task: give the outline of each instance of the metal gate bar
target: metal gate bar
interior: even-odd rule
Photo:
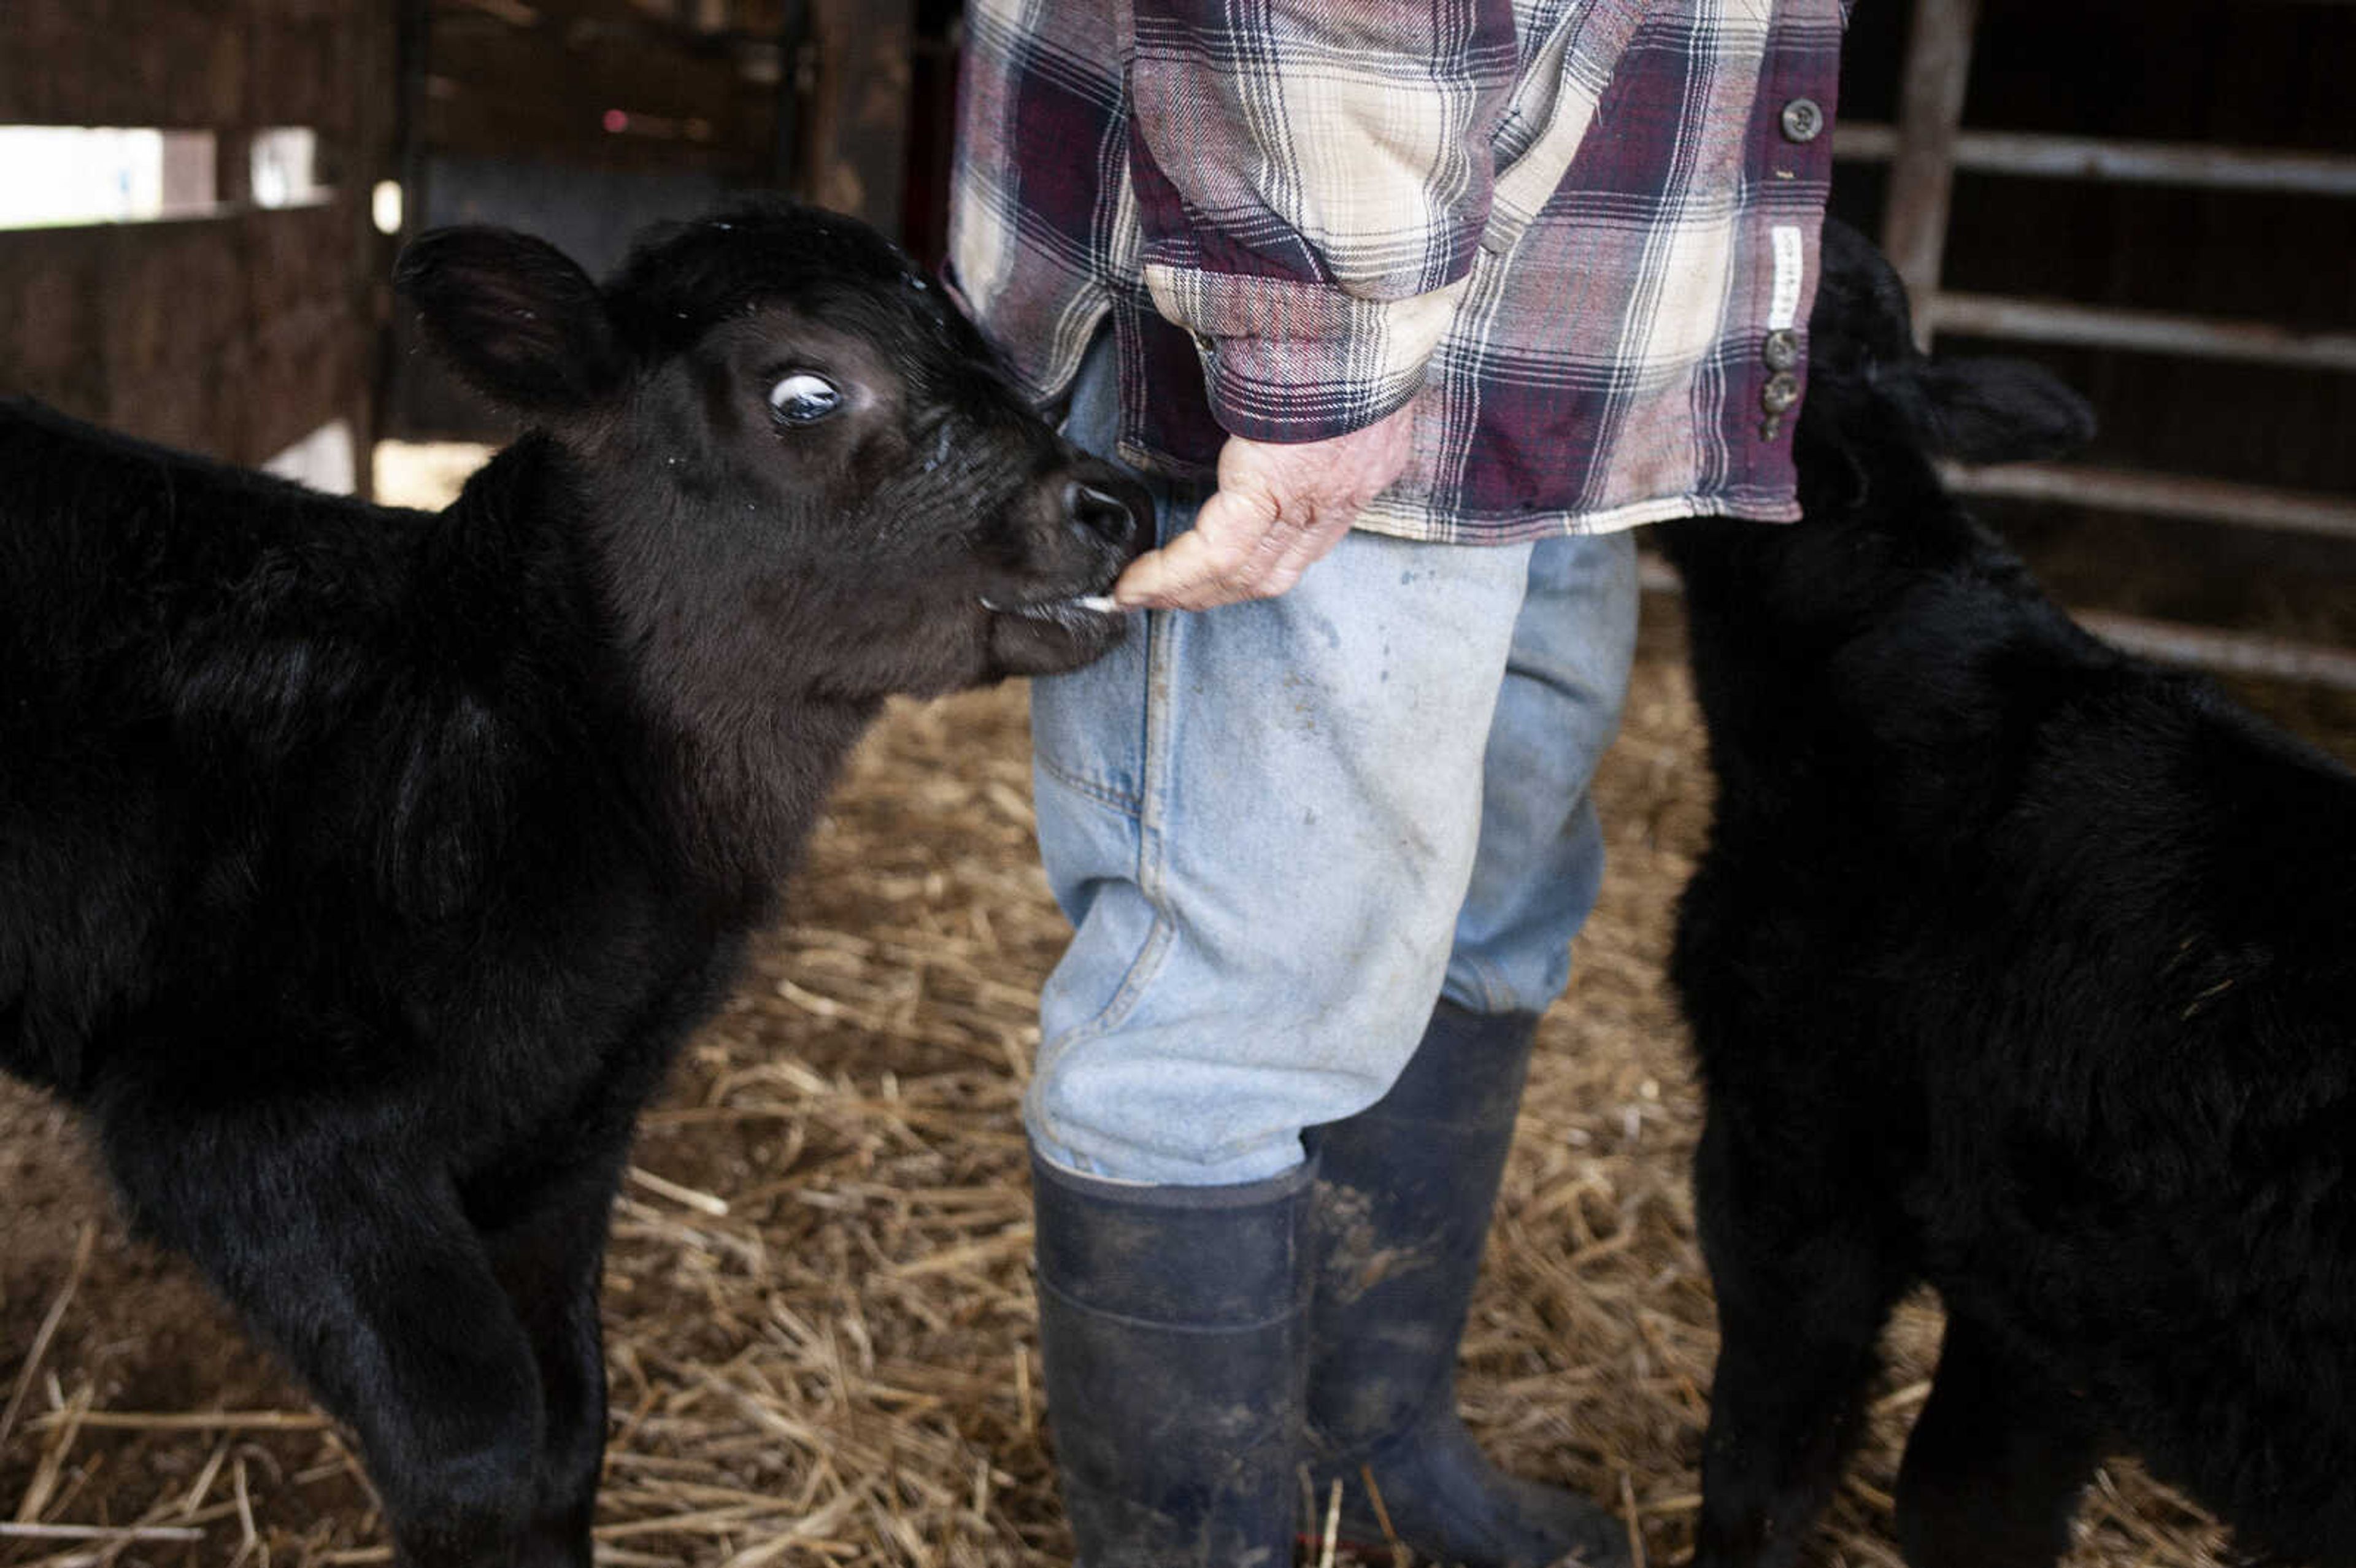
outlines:
[[[2126,469],[2065,464],[2029,463],[1986,467],[1942,466],[1950,487],[1962,494],[2071,504],[2154,516],[2216,522],[2356,541],[2356,502],[2331,496]]]
[[[2020,176],[2356,197],[2356,157],[2322,153],[1960,129],[1953,141],[1955,170]],[[1836,158],[1860,163],[1891,163],[1901,136],[1896,126],[1859,121],[1837,125],[1834,131]]]
[[[1917,315],[1933,331],[2012,340],[2105,347],[2191,357],[2234,360],[2295,368],[2356,373],[2356,334],[2301,331],[2265,322],[2181,315],[2169,313],[1941,291]]]

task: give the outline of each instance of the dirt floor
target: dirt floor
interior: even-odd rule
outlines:
[[[644,1130],[617,1220],[605,1291],[616,1420],[599,1533],[602,1562],[628,1564],[1065,1564],[1070,1558],[1052,1493],[1027,1269],[1030,1232],[1017,1106],[1034,1031],[1033,999],[1066,934],[1033,856],[1023,691],[1017,688],[895,709],[862,751],[818,837],[789,910],[723,1015],[696,1040]],[[1462,1407],[1485,1443],[1524,1472],[1580,1487],[1623,1513],[1654,1564],[1687,1553],[1713,1335],[1685,1173],[1698,1115],[1678,1024],[1660,978],[1671,907],[1706,822],[1708,793],[1670,601],[1653,601],[1624,731],[1598,784],[1613,856],[1601,906],[1580,943],[1572,992],[1548,1015],[1467,1348]],[[297,1565],[388,1562],[368,1492],[344,1443],[177,1263],[130,1241],[60,1110],[13,1085],[0,1094],[0,1564]],[[1937,1312],[1919,1300],[1896,1323],[1867,1443],[1810,1554],[1815,1564],[1895,1564],[1889,1510],[1898,1443],[1925,1392]],[[2197,1515],[2120,1464],[2089,1493],[2074,1568],[2190,1568],[2220,1563],[2218,1535]],[[2299,694],[2256,694],[2283,717],[2356,758],[2356,713]]]

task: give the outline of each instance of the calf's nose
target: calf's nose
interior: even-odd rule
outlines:
[[[1151,502],[1141,485],[1111,475],[1092,475],[1087,479],[1070,479],[1064,486],[1062,498],[1065,516],[1068,522],[1133,557],[1151,546]]]
[[[1088,484],[1075,480],[1066,483],[1062,493],[1066,518],[1115,545],[1125,545],[1135,528],[1135,521],[1127,506],[1119,498]]]

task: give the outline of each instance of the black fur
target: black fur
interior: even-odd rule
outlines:
[[[663,232],[602,290],[541,241],[476,229],[422,237],[399,273],[436,341],[469,378],[534,423],[438,516],[369,507],[118,438],[27,405],[0,405],[0,1063],[86,1109],[134,1221],[185,1253],[360,1436],[403,1563],[415,1568],[584,1568],[605,1424],[595,1294],[609,1205],[632,1125],[678,1041],[720,998],[845,752],[890,692],[933,692],[1085,663],[1119,636],[1115,617],[1051,605],[1105,589],[1134,549],[1139,498],[1033,418],[965,325],[870,230],[822,213],[770,206]],[[769,389],[792,371],[819,371],[841,389],[841,411],[801,426],[773,415]]]
[[[2343,1568],[2356,1560],[2356,777],[2233,707],[2204,681],[2152,668],[2087,637],[2040,593],[2018,560],[1942,493],[1929,449],[1987,457],[2061,451],[2091,429],[2083,403],[2027,367],[1929,366],[1912,350],[1896,277],[1858,236],[1830,229],[1798,454],[1806,521],[1788,530],[1698,520],[1665,531],[1687,588],[1694,669],[1720,793],[1710,844],[1682,905],[1674,970],[1704,1069],[1708,1109],[1696,1185],[1723,1336],[1705,1456],[1698,1568],[1792,1563],[1837,1476],[1890,1305],[1917,1281],[1936,1286],[1950,1316],[1939,1376],[1909,1444],[1898,1496],[1899,1533],[1914,1568],[2042,1568],[2062,1551],[2081,1487],[2102,1454],[2129,1449],[2233,1522],[2245,1550]]]

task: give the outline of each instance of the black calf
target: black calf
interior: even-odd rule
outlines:
[[[1119,479],[1055,440],[994,371],[977,337],[869,230],[818,212],[762,208],[652,236],[604,289],[541,242],[481,229],[426,235],[403,256],[400,280],[451,360],[532,425],[439,516],[368,507],[111,436],[28,406],[0,406],[0,1063],[87,1109],[134,1222],[185,1253],[360,1436],[404,1565],[585,1566],[605,1411],[595,1295],[609,1206],[634,1119],[682,1035],[714,1005],[798,849],[835,768],[884,698],[1078,666],[1118,638],[1117,618],[1091,605],[1131,554],[1136,524]]]
[[[1991,457],[2060,451],[2090,428],[2083,404],[2021,366],[1926,364],[1912,349],[1897,279],[1859,238],[1829,231],[1799,453],[1806,521],[1788,530],[1693,521],[1665,535],[1687,585],[1693,664],[1720,791],[1711,842],[1684,901],[1674,966],[1708,1084],[1696,1187],[1723,1335],[1705,1459],[1699,1568],[1791,1563],[1837,1475],[1888,1309],[1916,1281],[1939,1289],[1950,1318],[1940,1370],[1906,1454],[1897,1502],[1902,1546],[1915,1568],[2041,1568],[2062,1552],[2082,1484],[2104,1452],[2128,1448],[2233,1522],[2245,1546],[2305,1563],[2356,1563],[2356,777],[2233,707],[2205,682],[2149,668],[2075,630],[2008,552],[1942,493],[1926,448]]]

